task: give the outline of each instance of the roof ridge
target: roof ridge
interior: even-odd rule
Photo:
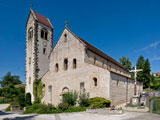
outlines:
[[[49,18],[46,17],[33,10],[32,10],[34,14],[37,19],[37,21],[38,21],[43,24],[47,26],[52,29],[53,29],[53,27],[49,19]]]
[[[69,31],[70,32],[81,41],[88,47],[86,48],[90,48],[89,49],[97,54],[98,54],[105,59],[106,59],[117,65],[123,69],[127,71],[129,71],[123,67],[122,64],[121,64],[117,61],[102,51],[91,44],[85,40],[81,38],[75,34],[69,29],[66,27],[67,31],[68,29]]]

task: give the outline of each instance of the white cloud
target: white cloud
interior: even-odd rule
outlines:
[[[152,60],[150,61],[159,61],[160,59],[160,57],[155,57],[150,59]]]
[[[145,47],[138,50],[138,52],[148,50],[146,49],[152,48],[156,48],[160,43],[160,41],[155,41],[157,42],[152,43],[149,45]]]

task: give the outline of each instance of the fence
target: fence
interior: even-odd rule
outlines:
[[[152,97],[150,104],[150,108],[151,112],[155,113],[160,114],[160,97],[154,97],[153,99]]]

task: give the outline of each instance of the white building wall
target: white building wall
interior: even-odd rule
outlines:
[[[35,65],[34,67],[35,61],[34,62],[35,56],[34,56],[35,40],[35,23],[36,23],[31,13],[29,16],[28,22],[26,28],[26,44],[25,53],[26,51],[25,58],[25,84],[26,82],[25,91],[27,93],[31,93],[31,96],[34,96],[33,95],[33,82],[35,78],[34,71],[35,73]],[[28,32],[30,28],[33,28],[33,36],[30,40],[28,37]],[[31,57],[31,61],[29,60]],[[32,97],[32,101],[33,99],[33,97]]]
[[[52,29],[36,21],[35,20],[32,14],[32,12],[30,12],[27,23],[26,28],[26,46],[25,53],[26,51],[25,62],[25,72],[26,72],[25,76],[26,88],[25,92],[28,93],[28,92],[32,94],[31,95],[32,101],[34,101],[33,90],[33,83],[35,79],[38,79],[42,77],[49,69],[49,56],[52,50],[52,38],[53,32],[52,34]],[[48,39],[46,40],[42,39],[41,36],[41,30],[45,28],[48,32]],[[28,37],[28,30],[32,27],[33,29],[33,36],[30,40]],[[46,54],[43,54],[43,48],[46,48]],[[31,60],[28,59],[32,58],[31,59]]]
[[[97,97],[95,96],[103,97],[109,99],[109,71],[103,69],[87,63],[84,61],[85,53],[85,49],[84,45],[65,29],[61,36],[52,53],[50,59],[50,68],[48,73],[42,79],[45,85],[45,95],[42,102],[49,103],[50,98],[49,100],[50,94],[48,91],[48,86],[52,85],[52,104],[56,105],[60,102],[61,98],[60,94],[61,95],[63,88],[67,87],[69,90],[73,90],[80,91],[80,82],[84,82],[85,84],[85,90],[90,93],[90,97]],[[65,58],[68,58],[68,70],[64,72],[63,66],[63,62]],[[93,77],[96,77],[98,80],[98,86],[94,88],[93,81]],[[76,58],[77,60],[77,68],[73,70],[73,59]],[[59,70],[57,73],[55,70],[55,64],[58,63],[59,65]],[[67,34],[67,41],[65,44],[64,39],[64,34]]]

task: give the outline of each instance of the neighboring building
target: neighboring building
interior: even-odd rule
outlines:
[[[156,77],[160,76],[160,72],[155,72],[157,73],[152,73],[152,75]]]
[[[84,90],[90,94],[90,97],[103,97],[112,101],[112,104],[116,105],[130,100],[134,93],[134,80],[132,80],[129,72],[119,63],[98,49],[93,46],[70,31],[66,25],[62,32],[54,48],[52,48],[53,38],[53,28],[49,20],[35,12],[31,9],[27,20],[26,27],[26,52],[25,67],[26,73],[25,77],[26,81],[26,93],[30,92],[32,96],[32,101],[34,100],[33,95],[33,80],[41,78],[44,85],[44,96],[42,100],[46,104],[50,103],[56,105],[60,102],[62,94],[67,91],[71,90],[75,90],[79,92]],[[142,92],[143,88],[141,83],[137,82],[137,93]]]

